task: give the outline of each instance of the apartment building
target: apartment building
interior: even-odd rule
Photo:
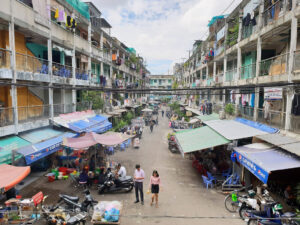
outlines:
[[[144,65],[143,58],[136,53],[134,48],[129,47],[116,38],[111,36],[111,25],[103,18],[100,10],[90,2],[85,3],[80,1],[64,0],[1,0],[0,13],[0,137],[50,125],[48,120],[62,113],[67,113],[86,109],[86,105],[80,101],[81,91],[85,89],[120,88],[141,88],[145,86],[146,77],[149,73]],[[126,98],[136,98],[141,96],[129,93]],[[113,96],[108,91],[105,96]]]
[[[279,0],[275,1],[263,0],[244,0],[228,15],[218,15],[213,17],[208,24],[209,34],[205,41],[196,41],[193,47],[193,53],[184,64],[184,78],[185,86],[210,88],[210,90],[199,91],[200,98],[212,101],[217,111],[228,102],[234,104],[236,115],[282,128],[291,131],[300,132],[300,114],[298,107],[299,92],[300,88],[299,84],[300,46],[299,36],[300,0]]]
[[[175,75],[151,75],[149,76],[150,84],[150,88],[155,89],[171,89],[172,87],[174,76]]]

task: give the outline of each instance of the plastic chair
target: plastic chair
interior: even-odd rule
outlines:
[[[120,149],[121,151],[125,151],[126,148],[126,144],[124,142],[120,144]]]
[[[222,172],[222,176],[226,178],[226,179],[230,176],[232,172],[232,168],[230,168],[227,170]]]
[[[210,185],[211,188],[213,188],[214,185],[213,184],[212,180],[209,180],[208,177],[207,177],[203,175],[202,176],[204,184],[205,186],[206,184],[206,189],[208,189]]]
[[[207,172],[207,175],[209,179],[210,180],[216,184],[217,180],[210,172]]]

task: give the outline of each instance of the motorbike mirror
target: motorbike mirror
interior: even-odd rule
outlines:
[[[48,195],[46,195],[45,197],[44,195],[42,202],[44,202],[48,197]]]

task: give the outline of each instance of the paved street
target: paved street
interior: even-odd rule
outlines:
[[[162,182],[162,189],[159,196],[159,208],[150,205],[150,195],[145,194],[145,205],[138,204],[134,204],[135,198],[134,190],[130,193],[121,193],[98,195],[95,189],[90,190],[96,200],[109,200],[107,201],[117,200],[122,201],[124,205],[124,209],[122,213],[121,224],[126,225],[143,224],[147,225],[158,224],[164,224],[181,225],[187,223],[191,225],[195,224],[212,225],[222,224],[227,225],[237,225],[244,224],[239,218],[238,214],[232,214],[227,212],[224,207],[224,195],[213,189],[206,190],[203,186],[201,176],[193,169],[191,160],[183,159],[180,154],[173,154],[168,150],[167,143],[167,135],[170,131],[167,118],[162,119],[160,115],[158,126],[154,127],[154,131],[151,135],[149,127],[145,127],[140,149],[129,148],[124,152],[117,152],[111,159],[119,162],[126,167],[128,176],[134,173],[135,164],[140,163],[146,174],[146,179],[144,183],[144,193],[148,188],[149,180],[153,169],[157,169],[160,175]],[[63,181],[56,181],[50,184],[45,177],[42,177],[23,189],[21,193],[24,197],[30,197],[39,191],[43,191],[47,195],[49,195],[46,204],[51,204],[56,202],[58,198],[58,193],[63,193],[83,197],[79,191],[71,186],[69,182]],[[204,218],[207,217],[226,217],[226,219],[218,218]],[[43,220],[38,224],[44,224]]]
[[[148,190],[149,179],[153,169],[157,169],[160,175],[162,182],[162,190],[159,197],[159,208],[150,207],[150,195],[145,194],[145,205],[138,204],[134,204],[135,198],[134,191],[130,194],[107,194],[99,198],[102,200],[122,200],[125,205],[121,221],[121,225],[145,224],[149,225],[154,224],[183,224],[188,223],[189,225],[196,224],[214,225],[219,224],[245,224],[239,219],[235,219],[239,214],[234,215],[226,212],[223,204],[224,196],[214,190],[207,190],[203,187],[201,177],[192,167],[190,160],[184,159],[178,154],[174,155],[168,151],[166,137],[169,131],[167,118],[163,119],[160,117],[158,126],[154,128],[154,133],[150,133],[149,127],[146,127],[144,131],[140,149],[129,149],[125,152],[117,152],[112,158],[126,166],[128,175],[133,175],[135,163],[140,163],[146,174],[147,179],[144,184],[144,191]],[[234,219],[217,219],[191,218],[194,217],[228,217]]]

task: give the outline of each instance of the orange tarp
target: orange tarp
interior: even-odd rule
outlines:
[[[30,172],[30,168],[29,166],[25,167],[18,167],[5,164],[1,164],[3,165],[0,165],[0,178],[1,176],[0,183],[0,190],[5,192],[12,188],[17,184],[22,181],[25,177],[27,177]]]

